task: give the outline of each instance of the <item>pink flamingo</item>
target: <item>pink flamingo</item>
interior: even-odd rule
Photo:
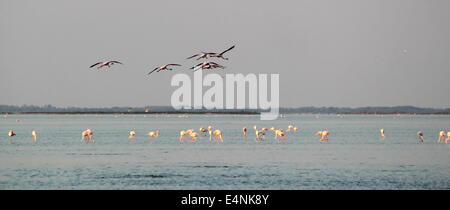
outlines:
[[[117,61],[101,61],[103,62],[99,62],[92,65],[89,67],[91,68],[95,66],[100,65],[96,68],[99,69],[104,67],[108,67],[108,68],[115,64],[122,64],[121,62]]]
[[[182,66],[179,64],[168,64],[161,66],[157,67],[147,74],[150,74],[154,72],[154,71],[158,72],[162,70],[170,70],[170,71],[174,69],[170,68],[167,67],[171,66]]]
[[[201,59],[202,58],[208,59],[207,58],[209,57],[214,58],[212,57],[221,58],[225,60],[228,60],[228,58],[223,57],[223,53],[224,54],[229,51],[233,49],[234,47],[235,49],[235,45],[233,45],[233,46],[224,51],[220,53],[210,53],[202,52],[189,57],[186,59],[192,59],[190,58],[198,57],[197,60]]]

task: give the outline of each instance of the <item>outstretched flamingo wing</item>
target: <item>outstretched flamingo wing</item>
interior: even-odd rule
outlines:
[[[124,64],[118,61],[109,61],[109,63],[115,63],[122,64],[122,65]]]
[[[103,62],[100,62],[96,63],[90,66],[89,68],[91,68],[97,65],[102,63]]]
[[[185,59],[189,59],[202,55],[200,53],[198,54],[196,54]]]
[[[195,66],[190,68],[191,69],[193,69],[204,64],[205,63],[200,63],[196,65]]]
[[[159,69],[159,67],[156,67],[156,68],[149,72],[148,75],[149,75],[155,71]]]
[[[231,50],[236,46],[234,44],[233,46],[219,54],[222,55],[227,52]]]
[[[168,64],[165,66],[182,66],[179,64]]]
[[[210,65],[215,68],[222,68],[222,69],[226,67],[224,66],[223,66],[214,62],[209,62],[209,66]]]

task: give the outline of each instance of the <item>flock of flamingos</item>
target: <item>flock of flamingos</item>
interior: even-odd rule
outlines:
[[[228,60],[229,59],[223,56],[226,52],[227,52],[235,48],[235,45],[232,46],[226,50],[220,53],[210,52],[201,52],[191,56],[186,59],[191,59],[197,57],[197,60],[201,59],[216,58],[220,58],[224,60]],[[212,69],[219,68],[223,69],[226,67],[214,62],[202,62],[190,68],[194,70],[195,71],[202,69],[202,70],[207,69]],[[117,64],[123,64],[122,62],[114,60],[110,60],[112,61],[104,61],[98,62],[90,66],[90,68],[97,66],[97,69],[100,69],[106,67],[110,68],[112,65]],[[156,72],[165,71],[170,70],[168,71],[174,70],[170,67],[175,66],[181,66],[181,64],[173,63],[169,63],[171,64],[166,64],[155,68],[147,74],[151,74],[156,71]]]
[[[209,134],[209,140],[212,141],[213,140],[218,143],[223,142],[223,135],[221,130],[215,129],[211,126],[206,127],[208,128],[200,127],[198,133],[193,129],[179,131],[179,141],[182,142],[186,141],[195,142],[200,135],[199,132],[203,135],[202,136]],[[264,127],[259,130],[256,125],[253,128],[255,132],[255,141],[259,142],[264,140],[266,135],[266,131],[270,131],[274,133],[274,139],[279,142],[286,141],[286,135],[283,129],[276,129],[273,127],[269,129]],[[90,128],[81,132],[81,141],[88,143],[94,143],[93,132]],[[327,131],[317,131],[316,135],[320,136],[320,141],[328,141],[328,135],[331,134]],[[160,135],[160,131],[153,131],[146,134],[149,138],[148,141],[154,142],[156,138]],[[297,132],[298,128],[294,126],[289,125],[286,132]],[[137,134],[135,131],[129,131],[129,137],[130,141],[133,141]],[[37,141],[37,133],[34,129],[31,134],[33,141]],[[247,129],[245,126],[242,130],[242,134],[245,139],[247,139]],[[12,129],[7,133],[10,138],[16,135],[16,134]]]
[[[198,137],[200,136],[199,131],[203,136],[207,136],[209,133],[209,140],[219,143],[223,142],[223,135],[221,130],[216,129],[212,126],[206,127],[208,128],[200,127],[197,133],[194,129],[185,130],[179,131],[179,141],[182,142],[187,141],[192,142],[196,142]],[[269,128],[263,127],[259,129],[256,125],[253,128],[255,135],[255,141],[257,142],[264,141],[267,131],[273,132],[274,136],[274,139],[280,143],[286,141],[286,132],[298,132],[298,127],[289,125],[285,133],[282,129],[277,129],[273,127]],[[81,141],[88,143],[94,143],[93,132],[90,128],[81,132]],[[450,132],[440,131],[439,134],[438,143],[450,144]],[[323,130],[321,131],[317,131],[315,135],[319,136],[321,142],[328,142],[329,131]],[[159,131],[153,131],[146,134],[149,137],[148,142],[152,141],[153,142],[159,137],[160,133]],[[132,143],[137,135],[135,131],[130,131],[128,138]],[[416,133],[419,138],[420,142],[424,142],[424,135],[422,131]],[[247,128],[243,126],[242,131],[242,135],[244,139],[247,139]],[[31,133],[32,139],[33,141],[37,141],[37,133],[34,129]],[[380,129],[380,139],[385,140],[385,133],[384,129]],[[12,130],[7,133],[10,138],[10,143],[12,142],[11,138],[17,134]],[[447,138],[444,137],[447,135]]]
[[[213,129],[213,126],[209,126],[206,128],[200,126],[199,131],[203,136],[209,135],[209,140],[211,141],[213,140],[218,143],[223,142],[223,138],[222,131],[217,129]],[[179,142],[183,142],[186,140],[191,142],[195,142],[200,135],[193,128],[188,130],[183,130],[179,132]],[[265,137],[265,132],[269,130],[269,128],[262,128],[259,130],[256,125],[253,128],[255,132],[255,141],[263,141]],[[285,134],[282,129],[275,129],[273,126],[270,130],[275,134],[274,139],[280,142],[286,140]],[[154,131],[146,134],[149,136],[149,142],[151,139],[154,143],[155,138],[159,137],[159,131]],[[297,132],[299,128],[289,125],[287,131],[288,132],[292,131]],[[134,140],[136,133],[135,131],[130,131],[129,139]],[[242,130],[242,134],[245,139],[247,138],[247,129],[245,126]],[[82,140],[88,141],[92,139],[89,135],[82,135]],[[329,136],[329,131],[328,134],[324,136],[323,140],[327,140],[326,136]],[[91,136],[92,135],[92,131],[90,131]]]

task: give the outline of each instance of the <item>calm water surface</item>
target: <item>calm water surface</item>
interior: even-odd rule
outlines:
[[[0,117],[0,189],[450,189],[450,145],[437,144],[437,135],[440,130],[450,131],[450,116],[380,116],[290,115],[275,121],[259,121],[259,116],[248,116],[194,115],[184,118],[173,115],[10,115]],[[217,145],[204,136],[194,143],[179,143],[178,131],[212,125],[224,132],[224,143]],[[283,143],[274,142],[272,133],[262,142],[255,142],[251,126],[286,128],[291,124],[300,128],[298,133],[287,133],[287,141]],[[95,144],[80,143],[80,132],[88,128],[94,131]],[[331,132],[329,143],[320,143],[314,132],[325,129]],[[145,133],[158,130],[162,133],[155,143],[149,143]],[[134,143],[130,143],[127,135],[130,130],[138,132]],[[240,130],[245,126],[249,131],[249,138],[244,141]],[[425,142],[420,144],[416,135],[420,129],[425,135]],[[6,133],[12,128],[17,134],[10,143]],[[31,130],[38,131],[38,142],[31,142]],[[379,140],[379,128],[385,128],[386,140]]]

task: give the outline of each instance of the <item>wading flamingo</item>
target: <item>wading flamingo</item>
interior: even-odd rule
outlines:
[[[418,131],[416,135],[419,137],[420,142],[423,142],[424,140],[424,135],[422,131],[419,131],[419,133]]]
[[[210,53],[202,52],[189,57],[186,59],[192,59],[190,58],[198,57],[197,60],[201,59],[202,58],[208,59],[206,58],[210,57],[213,58],[213,57],[217,58],[221,58],[225,60],[228,60],[228,58],[223,57],[223,53],[224,54],[229,51],[233,49],[234,47],[235,49],[235,45],[233,45],[233,46],[224,51],[220,53]]]
[[[256,136],[255,141],[263,141],[265,138],[265,132],[261,130],[262,131],[256,130],[255,133]]]
[[[37,133],[34,129],[31,133],[32,139],[35,143],[37,140]]]
[[[202,134],[204,136],[206,136],[206,134],[208,131],[209,130],[203,127],[200,127],[199,130]]]
[[[286,131],[287,132],[293,132],[291,131],[296,132],[298,131],[298,128],[295,126],[291,125],[289,125]]]
[[[253,128],[255,132],[255,137],[256,135],[255,140],[256,142],[264,140],[265,136],[265,132],[262,130],[258,130],[256,125],[254,125]]]
[[[289,125],[286,131],[287,132],[291,132],[292,129],[293,131],[294,126],[293,125]]]
[[[103,62],[99,62],[94,64],[90,66],[90,68],[94,67],[98,65],[97,69],[103,68],[104,67],[108,67],[108,68],[115,64],[122,64],[121,62],[117,61],[101,61]]]
[[[179,140],[180,142],[184,142],[184,136],[188,134],[185,132],[187,131],[184,130],[180,131],[179,136]]]
[[[170,68],[167,67],[171,66],[182,66],[179,64],[168,64],[161,66],[157,67],[148,73],[149,74],[153,73],[154,71],[158,72],[164,70],[170,70],[170,71],[174,69]]]
[[[380,136],[381,140],[384,140],[385,138],[385,133],[384,129],[380,129]]]
[[[208,126],[209,140],[212,141],[212,138],[213,128],[210,124],[210,126]]]
[[[315,133],[315,135],[320,136],[320,140],[321,142],[328,141],[328,135],[330,135],[330,133],[328,131],[324,130],[323,131],[319,131]]]
[[[153,143],[156,137],[157,138],[159,136],[160,132],[158,131],[153,131],[146,134],[149,136],[148,142],[150,142],[150,138],[151,139]]]
[[[16,135],[12,129],[11,130],[10,129],[8,133],[9,139],[9,143],[12,143],[12,137]]]
[[[445,141],[445,131],[440,131],[439,134],[438,143],[444,143]]]
[[[128,138],[132,141],[133,141],[136,135],[136,132],[134,131],[130,131],[129,133],[129,137]]]
[[[94,143],[95,141],[93,137],[93,133],[92,130],[88,129],[84,131],[83,131],[81,135],[82,135],[82,137],[81,141],[83,141],[87,143],[91,142]]]
[[[214,133],[214,140],[217,142],[223,142],[222,132],[219,130],[215,130]]]
[[[273,132],[275,132],[275,136],[274,139],[277,140],[279,141],[277,142],[281,142],[282,140],[286,140],[286,136],[282,129],[278,129]]]
[[[319,140],[323,141],[327,141],[328,143],[328,137],[330,134],[331,133],[325,130],[323,131],[322,131],[321,135],[321,139]]]
[[[8,135],[10,137],[12,137],[16,135],[13,130],[9,130]]]
[[[447,133],[447,139],[445,139],[445,143],[447,144],[450,143],[450,131],[448,132]]]
[[[247,129],[248,128],[244,127],[243,126],[242,131],[244,139],[247,139]]]

